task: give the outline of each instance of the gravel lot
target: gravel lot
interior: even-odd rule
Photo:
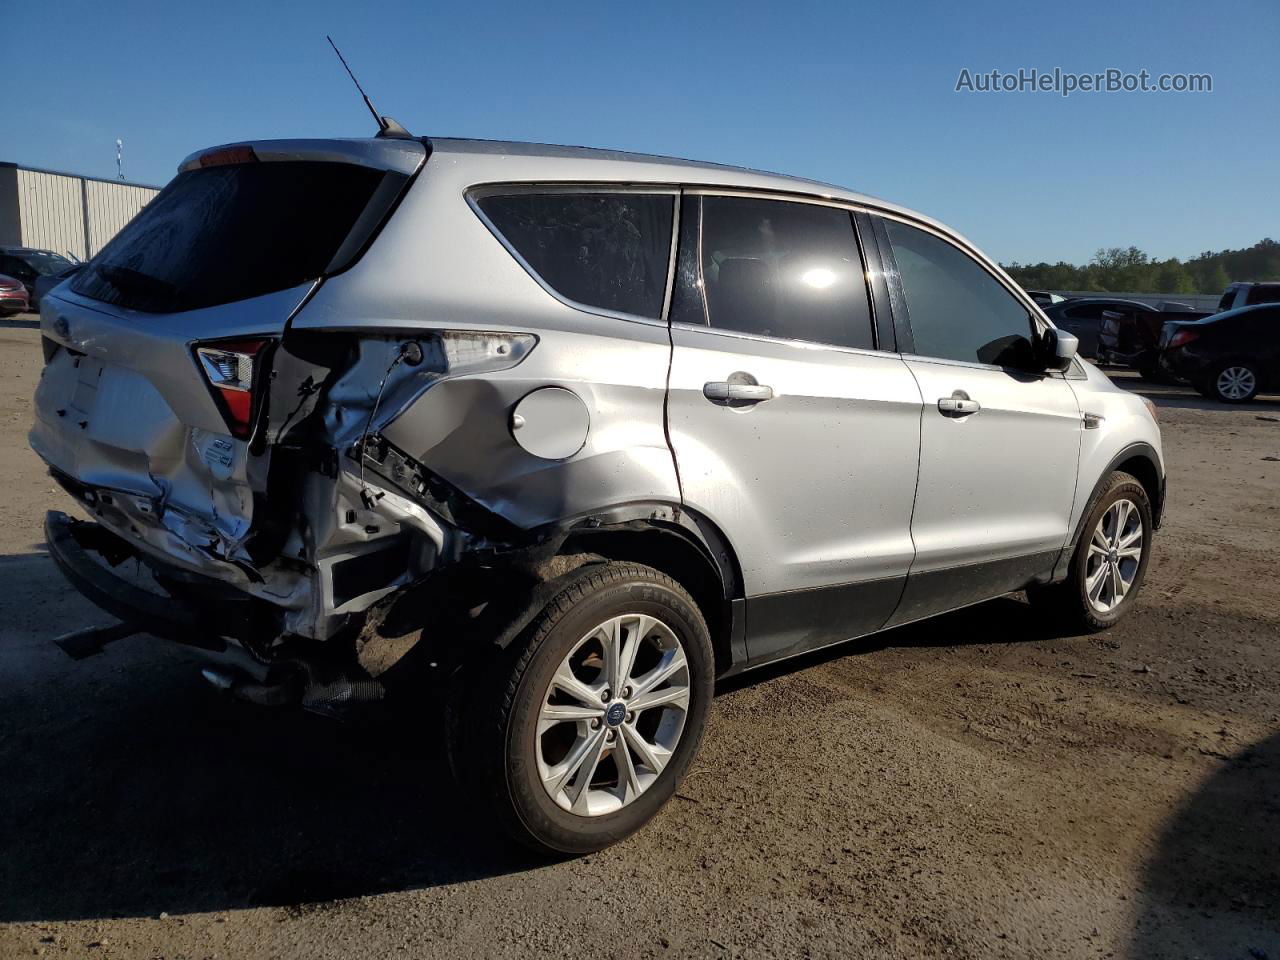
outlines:
[[[22,321],[0,321],[0,749],[0,956],[184,957],[601,956],[1280,957],[1280,461],[1280,402],[1226,409],[1179,388],[1155,388],[1124,378],[1159,403],[1171,479],[1167,516],[1139,608],[1114,631],[1091,637],[1062,636],[1033,620],[1021,598],[1005,598],[744,680],[722,689],[694,772],[659,820],[630,841],[591,858],[546,865],[511,850],[452,793],[433,729],[406,727],[377,711],[345,725],[301,713],[274,713],[219,700],[199,677],[187,652],[141,636],[115,643],[101,656],[75,664],[48,641],[55,636],[105,619],[66,585],[44,553],[40,523],[46,508],[69,508],[24,442],[39,365],[38,332]]]

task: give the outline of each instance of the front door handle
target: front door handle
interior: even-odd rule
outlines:
[[[772,399],[774,395],[772,388],[767,385],[741,382],[718,381],[704,383],[703,394],[709,400],[720,402],[756,403]]]
[[[959,417],[965,416],[979,412],[981,407],[978,401],[970,399],[967,394],[962,391],[956,391],[949,397],[940,398],[937,402],[938,409],[944,416]]]

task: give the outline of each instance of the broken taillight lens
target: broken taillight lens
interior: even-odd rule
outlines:
[[[271,342],[270,337],[201,343],[196,345],[195,351],[197,359],[232,435],[240,439],[248,439],[252,432],[255,391],[259,361],[265,347]]]

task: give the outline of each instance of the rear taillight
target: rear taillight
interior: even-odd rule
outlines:
[[[1166,349],[1172,349],[1177,348],[1185,345],[1197,339],[1200,335],[1198,331],[1187,329],[1183,329],[1175,332],[1169,340]]]
[[[249,439],[252,429],[255,406],[255,389],[258,379],[260,360],[266,346],[271,342],[270,337],[198,343],[195,349],[196,357],[230,430],[231,434],[240,439]]]

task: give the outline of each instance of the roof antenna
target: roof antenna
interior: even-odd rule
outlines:
[[[412,139],[412,135],[401,125],[392,118],[379,115],[375,107],[355,76],[341,52],[330,36],[326,34],[326,39],[334,50],[363,99],[366,106],[373,116],[379,128],[377,137],[388,138]]]

